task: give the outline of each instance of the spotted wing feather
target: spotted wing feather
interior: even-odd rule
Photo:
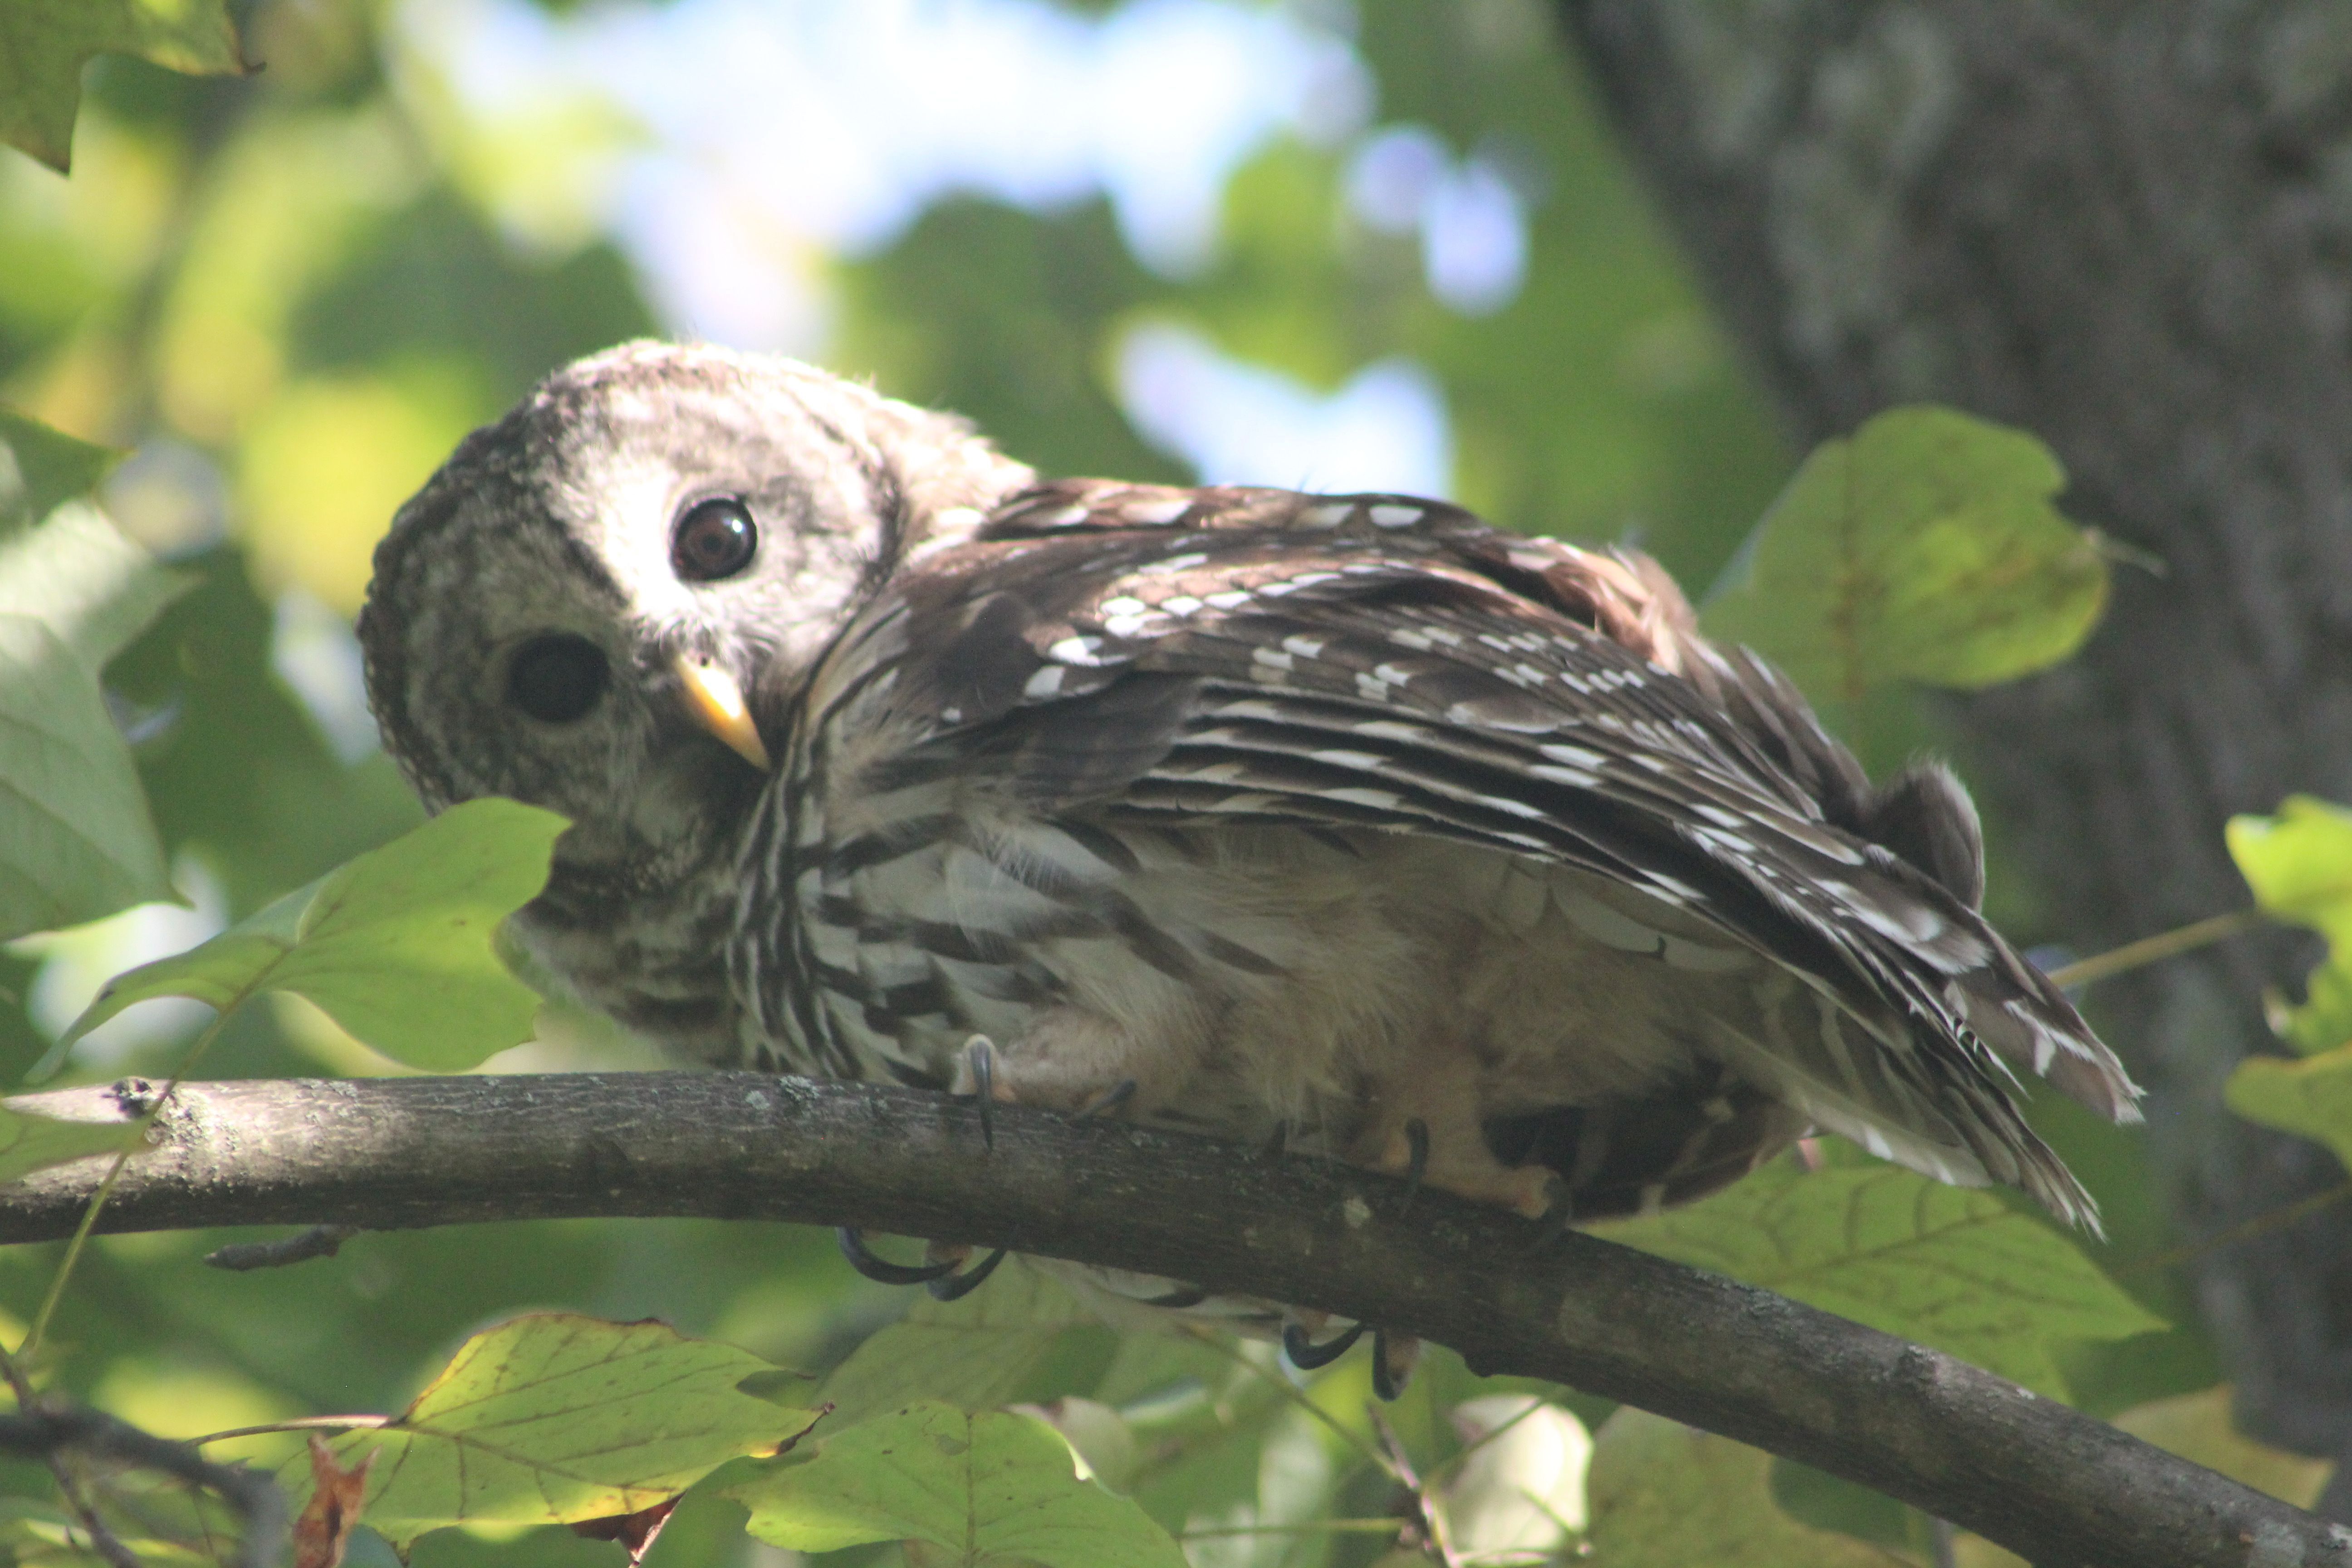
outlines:
[[[1394,496],[1319,497],[1252,489],[1176,490],[1078,481],[1035,490],[1001,510],[970,543],[928,560],[850,628],[819,679],[832,706],[863,696],[862,730],[901,737],[870,778],[877,788],[988,775],[1031,810],[1142,822],[1277,822],[1435,836],[1587,869],[1703,919],[1813,990],[1824,1021],[1818,1038],[1733,1041],[1739,1067],[1825,1124],[1945,1178],[2018,1183],[2064,1216],[2092,1222],[2092,1201],[2027,1127],[2000,1083],[2013,1066],[2042,1073],[2095,1110],[2123,1119],[2136,1090],[2061,994],[1995,935],[1973,910],[1973,816],[1960,830],[1930,780],[1880,796],[1777,672],[1744,651],[1708,645],[1674,586],[1646,560],[1502,534],[1456,509]]]

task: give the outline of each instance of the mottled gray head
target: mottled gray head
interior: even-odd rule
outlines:
[[[565,860],[635,868],[635,882],[659,879],[654,863],[696,856],[758,790],[760,742],[742,717],[741,692],[779,689],[800,677],[856,607],[917,547],[968,531],[996,500],[1031,482],[1029,470],[997,455],[961,421],[915,408],[794,362],[713,349],[638,342],[588,358],[551,375],[504,419],[475,432],[398,515],[375,557],[375,575],[360,625],[371,701],[389,748],[430,809],[492,793],[547,805],[573,818]]]

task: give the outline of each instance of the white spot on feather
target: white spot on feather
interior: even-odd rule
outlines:
[[[1391,529],[1408,527],[1419,522],[1426,514],[1425,510],[1417,506],[1391,504],[1375,504],[1369,509],[1369,520],[1377,527]]]
[[[1607,760],[1604,754],[1586,748],[1562,743],[1546,743],[1537,747],[1540,754],[1553,761],[1586,769],[1601,769],[1606,765]]]
[[[1064,664],[1085,667],[1097,667],[1101,662],[1097,656],[1102,646],[1102,638],[1090,636],[1073,636],[1057,640],[1045,650],[1047,658]]]

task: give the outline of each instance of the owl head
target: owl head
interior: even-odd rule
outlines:
[[[673,858],[705,842],[757,793],[768,761],[745,696],[788,691],[859,605],[914,551],[961,537],[996,500],[1032,481],[1030,470],[998,455],[961,420],[918,409],[795,362],[707,347],[636,342],[554,373],[503,419],[473,433],[396,518],[381,546],[360,628],[370,700],[389,749],[429,808],[494,793],[548,806],[573,818],[563,859],[608,863]]]

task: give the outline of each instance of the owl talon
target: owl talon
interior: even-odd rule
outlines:
[[[862,1276],[880,1283],[897,1286],[929,1284],[953,1273],[962,1260],[961,1255],[943,1261],[917,1266],[894,1264],[869,1251],[856,1227],[842,1226],[835,1231],[841,1251],[853,1268]]]
[[[993,1126],[992,1107],[995,1097],[993,1044],[986,1036],[974,1035],[966,1042],[965,1056],[977,1099],[980,1122],[985,1146],[993,1152]]]
[[[1296,1368],[1303,1372],[1317,1371],[1337,1360],[1353,1346],[1364,1332],[1364,1325],[1359,1321],[1333,1340],[1318,1344],[1310,1341],[1307,1329],[1297,1323],[1286,1324],[1283,1334],[1283,1351]]]
[[[961,1274],[950,1274],[925,1281],[925,1289],[934,1300],[943,1302],[958,1300],[982,1285],[1003,1262],[1007,1255],[1007,1249],[999,1247],[976,1267]]]
[[[1399,1399],[1419,1357],[1421,1342],[1416,1337],[1402,1335],[1392,1336],[1384,1329],[1375,1331],[1372,1363],[1372,1382],[1374,1392],[1381,1401],[1392,1403]]]
[[[1141,1299],[1139,1304],[1151,1307],[1180,1310],[1197,1306],[1208,1300],[1208,1293],[1204,1289],[1195,1286],[1184,1286],[1156,1297]]]
[[[1097,1095],[1074,1114],[1072,1121],[1085,1121],[1105,1115],[1126,1104],[1138,1092],[1139,1083],[1135,1079],[1127,1079]]]
[[[1400,1209],[1400,1215],[1409,1215],[1423,1185],[1430,1159],[1431,1135],[1427,1122],[1416,1117],[1405,1122],[1403,1131],[1409,1149],[1404,1175],[1408,1190]]]

